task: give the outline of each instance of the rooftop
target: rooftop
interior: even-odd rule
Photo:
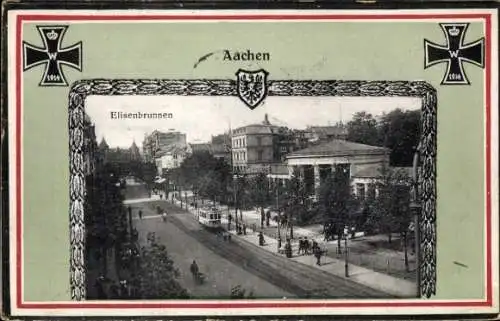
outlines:
[[[270,167],[270,173],[268,174],[275,175],[288,175],[289,173],[288,168],[286,164],[280,163],[282,164],[271,164]]]
[[[376,165],[371,165],[373,166],[368,166],[361,168],[357,171],[352,173],[353,178],[354,177],[361,178],[377,178],[382,176],[382,174],[380,170],[380,166]],[[388,168],[392,171],[398,172],[406,176],[411,177],[412,177],[412,167],[390,167]]]
[[[390,150],[386,148],[382,147],[367,145],[338,139],[334,139],[329,141],[290,153],[287,158],[303,157],[310,156],[344,156],[378,154],[376,155],[388,153]]]
[[[189,145],[193,153],[194,152],[211,152],[211,145],[208,143],[190,143]]]
[[[170,144],[172,145],[165,146],[159,150],[157,154],[156,153],[156,157],[160,157],[165,155],[167,154],[186,153],[187,151],[187,146],[179,144]]]
[[[334,126],[308,126],[307,130],[315,133],[321,136],[327,136],[325,137],[331,136],[342,135],[347,133],[347,129],[345,126],[341,125],[336,125]]]
[[[261,123],[251,124],[239,127],[233,130],[233,135],[242,134],[272,134],[277,127],[279,126],[273,125],[269,122],[268,116],[266,113],[264,121]]]

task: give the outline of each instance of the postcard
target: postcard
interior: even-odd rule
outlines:
[[[377,10],[36,10],[10,9],[7,13],[7,92],[5,141],[8,187],[2,191],[8,203],[8,278],[9,314],[13,316],[122,316],[392,315],[498,313],[498,11],[491,9],[447,9]]]

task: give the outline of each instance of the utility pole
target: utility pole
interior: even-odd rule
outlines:
[[[238,234],[238,195],[237,191],[238,187],[238,181],[237,183],[238,176],[236,173],[233,177],[233,182],[234,198],[235,216],[235,225],[236,231]],[[236,175],[236,177],[234,177],[235,175]]]
[[[349,229],[348,227],[346,231],[345,229],[345,242],[344,247],[345,247],[344,251],[345,259],[345,277],[349,277],[349,273],[348,258],[349,258],[348,255],[349,250],[348,249],[348,241]]]
[[[276,206],[278,213],[277,227],[278,241],[277,245],[278,247],[278,251],[281,247],[281,233],[280,228],[281,220],[279,202],[279,182],[276,186]]]
[[[128,214],[129,228],[130,234],[129,234],[131,237],[133,229],[132,222],[132,209],[130,205],[128,207]]]

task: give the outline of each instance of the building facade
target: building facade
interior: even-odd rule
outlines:
[[[175,145],[180,146],[187,146],[186,134],[177,131],[171,130],[167,132],[162,132],[155,130],[150,134],[145,136],[143,142],[142,149],[143,147],[143,157],[145,162],[155,162],[156,158],[160,157],[162,150],[166,150],[169,146]]]
[[[231,139],[232,163],[233,171],[244,173],[255,173],[261,171],[267,170],[270,164],[276,162],[274,133],[277,127],[270,124],[266,115],[265,121],[260,124],[253,124],[241,127],[233,130]]]
[[[188,145],[170,145],[169,147],[163,148],[161,152],[156,155],[158,156],[155,160],[156,167],[159,175],[160,176],[165,173],[172,169],[180,167],[182,163],[191,153]]]
[[[140,151],[138,147],[135,142],[134,140],[130,148],[129,149],[130,156],[130,160],[136,162],[141,161],[141,156]]]
[[[348,132],[347,127],[342,122],[338,122],[336,125],[330,126],[309,126],[304,130],[304,134],[306,138],[310,143],[321,142],[330,140],[335,139],[346,140]]]
[[[307,132],[303,130],[291,129],[287,127],[276,127],[273,134],[274,142],[274,155],[276,155],[276,161],[282,162],[286,159],[286,155],[292,152],[308,147],[309,143],[307,136]]]
[[[332,171],[339,170],[343,171],[349,179],[356,195],[363,193],[364,196],[369,193],[376,192],[375,185],[369,185],[374,183],[373,179],[377,177],[375,173],[379,173],[384,166],[389,166],[389,158],[390,150],[386,148],[350,142],[343,140],[334,139],[327,142],[312,146],[289,154],[286,158],[286,162],[289,172],[289,177],[295,174],[304,180],[305,185],[308,192],[313,195],[318,196],[320,186]]]
[[[91,121],[89,117],[85,113],[84,124],[84,131],[83,154],[84,172],[86,176],[94,174],[99,163],[99,150],[96,137],[95,130],[95,125]]]
[[[211,143],[211,148],[212,154],[215,158],[224,160],[228,165],[231,161],[231,138],[229,134],[227,133],[223,133],[225,134],[215,135],[217,136],[212,136]]]

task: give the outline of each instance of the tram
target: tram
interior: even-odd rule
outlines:
[[[207,208],[203,208],[199,209],[198,216],[198,222],[206,228],[216,230],[221,228],[222,227],[221,222],[221,211],[216,207],[211,207]]]

